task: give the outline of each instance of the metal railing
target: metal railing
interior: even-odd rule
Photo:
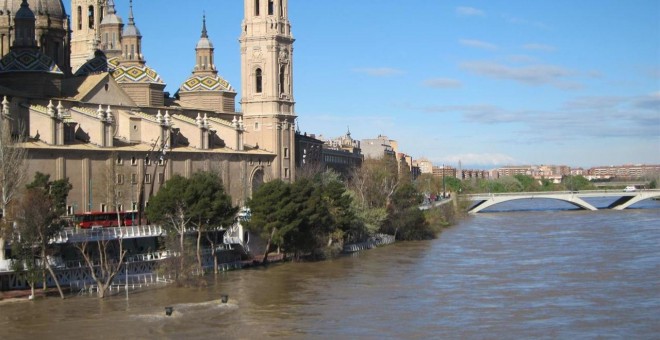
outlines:
[[[50,242],[53,243],[63,243],[72,242],[72,243],[89,241],[106,240],[124,239],[146,237],[166,236],[166,232],[161,226],[153,225],[141,225],[139,226],[117,227],[85,229],[65,229],[53,237]]]

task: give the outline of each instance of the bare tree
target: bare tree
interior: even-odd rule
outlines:
[[[9,113],[9,106],[6,97],[2,104],[2,111],[0,114],[0,186],[2,193],[0,199],[0,210],[2,213],[2,218],[0,221],[0,260],[5,260],[5,255],[4,253],[6,238],[11,232],[12,222],[11,212],[7,210],[22,188],[22,184],[27,172],[26,167],[27,150],[22,146],[23,138],[21,134],[22,128],[21,124],[17,124],[17,131],[12,131],[12,118]],[[15,135],[12,132],[20,132]]]
[[[123,249],[123,239],[119,239],[116,243],[118,248],[117,252],[117,256],[113,256],[113,252],[115,243],[108,239],[101,239],[96,241],[97,244],[96,253],[89,247],[89,240],[75,245],[83,257],[90,271],[90,274],[98,286],[97,293],[99,298],[104,298],[106,293],[122,266],[127,251]]]
[[[120,210],[126,210],[122,208],[123,197],[125,194],[122,190],[127,178],[126,169],[118,164],[118,155],[116,152],[112,152],[106,164],[103,176],[104,177],[106,202],[108,202],[111,208],[116,212],[117,218],[118,226],[122,227],[124,222],[121,218]]]
[[[40,258],[41,262],[40,268],[42,273],[44,290],[46,287],[46,270],[50,274],[56,285],[61,298],[64,299],[64,295],[58,280],[48,260],[50,249],[49,244],[52,237],[63,228],[59,217],[56,211],[52,200],[44,190],[36,188],[28,190],[19,203],[16,210],[16,217],[18,224],[14,241],[18,249],[22,249],[23,255],[30,255],[27,249],[32,249],[33,258]],[[30,285],[34,290],[34,284]]]

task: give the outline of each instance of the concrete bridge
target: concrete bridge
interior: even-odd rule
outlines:
[[[616,210],[623,210],[636,203],[646,199],[656,198],[660,198],[660,189],[645,190],[647,189],[630,192],[625,192],[621,190],[598,190],[578,191],[534,192],[504,193],[491,193],[462,195],[466,198],[476,203],[469,209],[469,213],[477,213],[484,209],[504,202],[523,199],[532,199],[536,198],[553,199],[564,201],[586,210],[599,210],[582,198],[591,197],[619,197],[606,208]]]

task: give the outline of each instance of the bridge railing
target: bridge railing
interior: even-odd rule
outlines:
[[[620,189],[602,189],[600,190],[577,190],[573,191],[569,190],[559,191],[545,191],[523,192],[488,193],[464,194],[464,197],[472,198],[485,197],[508,196],[549,196],[556,195],[577,194],[581,195],[596,194],[610,194],[633,195],[645,192],[660,192],[660,189],[641,189],[634,191],[627,192]]]

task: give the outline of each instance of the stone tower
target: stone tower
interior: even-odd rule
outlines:
[[[121,37],[124,25],[121,18],[117,14],[115,8],[114,0],[107,0],[107,3],[104,14],[99,27],[100,35],[100,49],[103,50],[108,58],[120,57],[122,52]]]
[[[97,47],[100,41],[99,28],[103,17],[106,0],[71,0],[71,67],[74,72],[88,60],[92,58]]]
[[[288,19],[288,0],[244,0],[244,20],[240,39],[241,51],[242,108],[245,127],[245,144],[278,154],[273,165],[272,179],[280,178],[286,181],[291,181],[295,178],[294,143],[296,117],[294,109],[292,62],[293,42],[290,23]]]

